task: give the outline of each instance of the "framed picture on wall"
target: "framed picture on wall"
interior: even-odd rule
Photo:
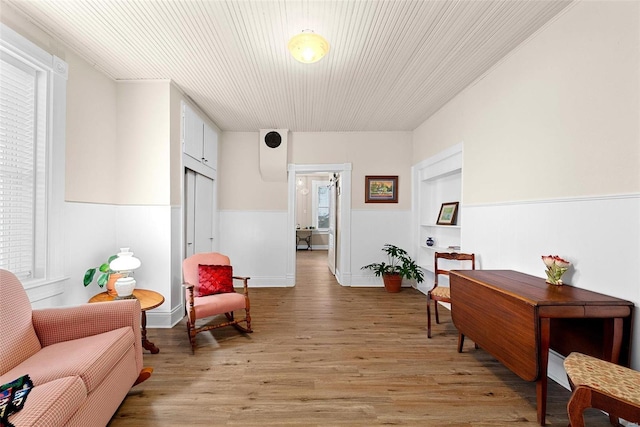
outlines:
[[[398,203],[398,176],[365,176],[365,203]]]
[[[457,215],[458,208],[459,202],[449,202],[447,203],[442,203],[439,215],[438,216],[437,225],[456,225]]]

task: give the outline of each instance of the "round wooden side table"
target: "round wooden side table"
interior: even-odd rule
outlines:
[[[142,346],[153,354],[157,354],[160,349],[147,339],[146,320],[146,311],[153,309],[161,305],[164,301],[164,297],[159,293],[151,290],[143,289],[134,289],[132,296],[139,300],[141,307],[141,326]],[[89,303],[114,301],[118,298],[107,294],[107,292],[102,292],[92,297],[89,301]]]

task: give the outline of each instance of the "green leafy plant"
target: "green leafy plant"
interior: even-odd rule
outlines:
[[[409,257],[408,253],[403,249],[391,244],[385,244],[381,250],[388,255],[388,262],[372,263],[360,268],[363,270],[367,269],[373,271],[376,276],[391,275],[399,275],[408,280],[415,279],[417,283],[421,283],[424,279],[423,271],[411,257]]]
[[[117,255],[113,255],[108,258],[107,262],[102,264],[98,267],[88,269],[85,273],[83,282],[85,287],[92,283],[98,271],[100,272],[97,278],[97,284],[102,288],[107,283],[110,274],[114,273],[109,267],[109,265],[113,260],[117,258]]]

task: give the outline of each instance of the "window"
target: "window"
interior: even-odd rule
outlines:
[[[319,230],[329,230],[330,200],[330,181],[314,181],[312,183],[313,192],[312,205],[312,225]]]
[[[42,215],[36,215],[44,210],[44,201],[40,189],[44,188],[44,174],[37,169],[44,146],[42,132],[38,127],[38,95],[43,90],[42,73],[2,52],[0,56],[0,239],[0,266],[15,273],[21,279],[37,277],[37,260],[34,256],[36,247],[36,230],[41,228]]]
[[[4,25],[0,25],[0,268],[10,270],[25,283],[35,280],[50,279],[62,271],[62,247],[52,248],[60,244],[62,229],[59,222],[62,214],[64,182],[64,123],[66,104],[66,63],[50,55]],[[55,262],[59,266],[52,268],[47,267]]]

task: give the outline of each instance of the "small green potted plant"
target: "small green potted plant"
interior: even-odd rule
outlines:
[[[373,271],[377,277],[382,276],[385,288],[389,292],[400,292],[402,280],[404,278],[410,280],[415,279],[417,283],[421,283],[424,279],[423,271],[404,249],[391,244],[385,244],[381,250],[388,255],[388,262],[374,263],[361,267],[362,270],[368,269]]]
[[[108,258],[107,262],[100,265],[100,266],[88,269],[85,273],[83,281],[85,287],[92,283],[98,271],[100,273],[97,278],[97,283],[100,288],[103,288],[107,284],[107,292],[110,295],[116,295],[114,286],[115,282],[121,275],[115,273],[110,269],[109,265],[113,260],[117,258],[117,255],[113,255]]]

